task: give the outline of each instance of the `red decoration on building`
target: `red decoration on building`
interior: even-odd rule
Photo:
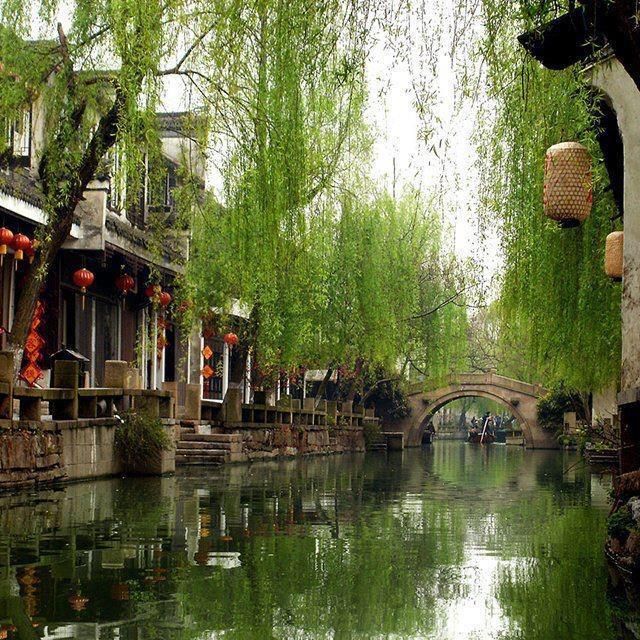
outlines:
[[[208,364],[204,366],[202,370],[202,374],[205,379],[208,379],[212,377],[215,373],[215,372]]]
[[[171,302],[172,300],[172,296],[166,291],[162,291],[159,296],[159,302],[161,306],[166,308]]]
[[[85,268],[81,268],[74,272],[73,277],[73,281],[75,285],[81,289],[82,293],[86,293],[87,287],[91,286],[95,280],[95,276],[92,272]]]
[[[161,286],[158,284],[151,284],[146,287],[145,291],[145,295],[149,298],[152,304],[158,304],[160,296],[162,292]]]
[[[127,273],[124,273],[116,278],[115,283],[116,288],[120,291],[120,293],[126,296],[130,291],[134,289],[135,285],[135,281],[133,277]]]
[[[23,234],[19,233],[13,236],[11,243],[11,245],[15,252],[15,260],[22,260],[24,257],[24,252],[31,247],[31,239],[27,236]]]
[[[9,229],[3,226],[0,230],[0,265],[3,264],[4,256],[7,254],[8,248],[11,244],[14,236],[13,232]]]
[[[84,310],[85,302],[85,295],[88,287],[92,285],[95,279],[95,275],[90,271],[84,267],[74,272],[73,277],[73,281],[75,285],[81,289],[82,295],[82,307]]]
[[[79,591],[69,596],[68,601],[72,609],[77,612],[80,612],[86,609],[89,599],[88,597],[84,597]]]
[[[44,306],[42,302],[38,300],[36,306],[28,335],[25,344],[24,358],[26,362],[20,373],[20,377],[24,380],[31,386],[35,386],[38,380],[42,378],[42,372],[39,363],[42,358],[42,350],[45,346],[46,342],[42,336],[38,333],[38,329],[42,322],[44,311]]]
[[[223,338],[224,342],[231,348],[237,345],[239,341],[239,340],[238,336],[234,333],[232,332],[228,332],[230,333],[225,334]]]

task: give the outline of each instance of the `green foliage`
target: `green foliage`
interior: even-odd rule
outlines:
[[[610,536],[616,538],[624,543],[626,540],[631,530],[636,526],[632,516],[630,508],[626,505],[624,505],[609,516],[607,523],[607,531]]]
[[[517,40],[517,35],[548,17],[539,15],[540,3],[508,3],[485,0],[483,4],[488,28],[482,51],[488,62],[489,107],[496,116],[489,118],[482,109],[478,145],[484,171],[484,195],[482,203],[488,220],[500,224],[505,261],[500,298],[501,329],[508,343],[519,344],[523,356],[519,367],[529,379],[539,379],[549,386],[563,381],[569,386],[583,391],[596,390],[616,382],[619,376],[621,341],[620,318],[620,288],[608,280],[603,269],[605,236],[618,226],[610,221],[616,208],[609,190],[609,182],[596,136],[597,103],[579,67],[560,72],[547,70],[527,55]],[[544,151],[551,145],[565,140],[578,140],[587,146],[594,160],[594,208],[591,216],[579,229],[561,229],[542,215]]]
[[[582,403],[579,394],[574,391],[569,390],[562,386],[559,386],[549,392],[538,401],[538,422],[543,428],[551,430],[557,430],[562,428],[564,423],[563,417],[565,412],[576,412],[582,418],[581,411]]]
[[[410,415],[411,409],[402,382],[380,367],[369,373],[364,378],[364,394],[367,398],[366,407],[374,406],[376,410],[376,415],[380,418],[382,423],[388,420],[398,420]]]
[[[143,412],[129,411],[122,416],[122,422],[116,427],[115,440],[115,448],[126,469],[134,469],[140,466],[144,466],[148,461],[156,459],[165,450],[170,450],[171,442],[159,418],[152,418]]]
[[[377,443],[381,431],[379,422],[365,422],[363,426],[363,433],[365,444],[365,448],[368,450],[373,444]]]

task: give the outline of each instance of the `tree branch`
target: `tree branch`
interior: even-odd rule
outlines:
[[[435,313],[452,302],[466,291],[468,287],[464,287],[463,289],[457,292],[442,302],[437,305],[433,308],[410,317],[406,320],[411,320],[420,319],[426,317]]]
[[[165,70],[158,71],[157,76],[164,76],[178,73],[181,69],[182,66],[193,52],[201,43],[204,39],[214,28],[216,24],[212,24],[192,42],[184,54],[173,67]]]

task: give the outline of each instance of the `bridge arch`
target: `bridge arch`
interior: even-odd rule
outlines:
[[[514,415],[522,427],[525,443],[528,448],[535,448],[535,442],[530,424],[518,408],[498,395],[483,389],[469,389],[463,391],[451,392],[441,397],[437,400],[429,404],[418,423],[418,427],[420,430],[419,437],[422,441],[422,436],[427,426],[435,414],[442,408],[451,402],[462,398],[479,397],[485,398],[493,401],[507,408],[512,415]]]
[[[386,426],[385,430],[395,432],[402,431],[404,435],[404,446],[420,446],[426,425],[436,411],[453,400],[468,397],[483,397],[505,405],[521,424],[527,448],[559,448],[554,435],[539,427],[537,417],[537,404],[540,397],[546,393],[546,389],[538,385],[531,384],[490,373],[469,373],[450,376],[442,387],[431,390],[425,390],[425,384],[421,383],[409,393],[409,403],[412,410],[409,416]]]

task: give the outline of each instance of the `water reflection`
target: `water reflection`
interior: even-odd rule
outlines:
[[[108,480],[0,498],[0,637],[113,640],[240,638],[365,638],[504,639],[619,638],[629,629],[612,621],[602,549],[608,482],[579,467],[569,470],[574,458],[557,452],[530,452],[498,446],[482,448],[457,442],[442,442],[425,451],[407,451],[393,455],[343,456],[182,472],[172,479]]]

